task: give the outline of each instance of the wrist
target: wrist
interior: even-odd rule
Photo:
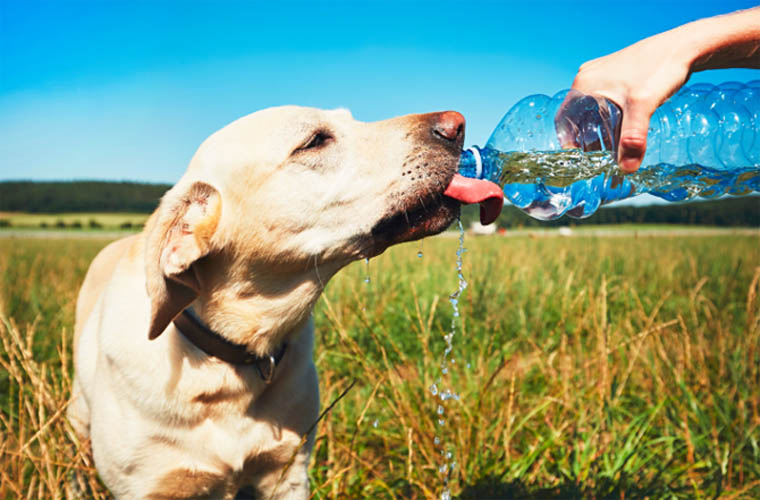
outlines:
[[[676,57],[677,62],[687,69],[688,73],[700,71],[708,68],[704,67],[706,59],[709,59],[712,53],[715,34],[721,27],[714,22],[716,18],[707,18],[694,21],[683,25],[676,28],[672,31]]]

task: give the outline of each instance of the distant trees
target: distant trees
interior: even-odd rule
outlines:
[[[170,186],[165,184],[152,184],[128,182],[85,181],[59,182],[6,181],[0,183],[0,211],[40,213],[89,212],[124,212],[151,213],[158,204],[160,198]]]

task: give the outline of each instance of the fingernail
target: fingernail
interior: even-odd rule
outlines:
[[[639,168],[640,164],[640,159],[636,157],[625,157],[620,159],[619,165],[622,171],[626,173],[633,173]]]

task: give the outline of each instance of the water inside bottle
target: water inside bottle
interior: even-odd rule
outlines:
[[[540,182],[553,187],[566,187],[581,179],[589,179],[601,174],[612,174],[617,173],[617,166],[610,152],[584,152],[577,150],[557,150],[555,151],[542,151],[498,153],[498,159],[503,164],[499,180],[500,184],[531,184]]]
[[[755,166],[738,167],[722,170],[694,164],[679,166],[663,163],[645,166],[632,174],[622,175],[610,151],[583,152],[578,150],[556,150],[506,153],[497,152],[496,159],[501,165],[501,174],[497,180],[504,188],[505,196],[514,204],[533,217],[543,220],[551,220],[566,214],[578,218],[588,217],[596,211],[601,205],[643,193],[649,193],[669,201],[683,201],[697,197],[710,198],[726,194],[741,195],[760,190],[760,168]]]

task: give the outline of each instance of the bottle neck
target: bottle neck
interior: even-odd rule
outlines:
[[[466,177],[477,179],[483,179],[483,167],[482,156],[480,150],[477,146],[474,146],[462,151],[460,158],[459,166],[458,170],[460,174]]]
[[[502,166],[497,158],[498,152],[488,147],[481,148],[477,146],[473,146],[468,149],[462,151],[460,158],[459,169],[459,173],[465,177],[488,180],[497,183]]]

